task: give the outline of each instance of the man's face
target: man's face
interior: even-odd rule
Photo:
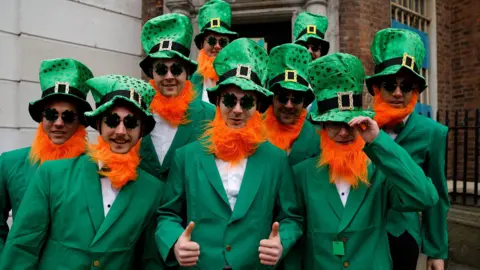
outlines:
[[[303,92],[281,89],[276,91],[273,99],[273,110],[276,117],[279,122],[284,125],[291,125],[295,123],[298,119],[304,107],[304,98],[305,94]]]
[[[381,81],[377,84],[374,84],[373,87],[374,91],[379,93],[383,101],[384,101],[394,108],[404,108],[411,102],[412,96],[413,91],[419,91],[419,85],[412,80],[408,78],[408,74],[400,73],[393,76],[387,76]]]
[[[103,140],[109,144],[112,152],[119,154],[126,154],[136,145],[140,138],[141,134],[141,124],[140,115],[125,107],[121,106],[117,106],[110,111],[104,114],[100,124],[101,125],[100,132]]]
[[[339,144],[346,145],[347,145],[354,142],[354,141],[358,135],[358,131],[355,129],[351,127],[346,123],[342,122],[332,122],[328,121],[330,122],[324,122],[322,125],[323,129],[327,130],[328,137],[334,141]]]
[[[57,145],[63,144],[74,135],[80,125],[79,118],[77,114],[77,109],[75,105],[69,102],[63,101],[53,101],[46,106],[43,113],[42,122],[42,126],[44,131],[52,142]]]
[[[184,66],[183,62],[177,59],[159,59],[154,62],[153,67],[153,77],[155,84],[159,90],[162,95],[169,97],[178,96],[184,88],[187,77],[186,67]]]
[[[235,128],[241,128],[245,126],[247,122],[254,114],[256,110],[257,106],[257,99],[254,91],[243,91],[235,85],[228,85],[223,90],[219,98],[219,106],[222,117],[225,121],[228,127]]]
[[[230,40],[228,36],[218,34],[211,32],[207,32],[204,39],[203,44],[203,48],[208,56],[211,57],[216,57],[216,56],[225,46],[229,44]]]
[[[315,60],[321,57],[322,56],[321,51],[321,42],[315,39],[311,38],[307,40],[307,41],[304,45],[308,50],[310,53],[312,57],[312,60]]]

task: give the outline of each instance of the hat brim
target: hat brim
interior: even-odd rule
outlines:
[[[374,95],[373,86],[374,82],[379,79],[383,76],[395,75],[396,74],[401,70],[403,69],[413,75],[420,80],[423,85],[420,86],[419,93],[422,93],[427,86],[425,78],[419,74],[418,74],[412,70],[404,66],[400,65],[394,65],[386,68],[381,72],[373,75],[371,76],[367,76],[366,79],[366,84],[369,92],[372,96]]]
[[[330,43],[326,40],[321,38],[318,36],[314,34],[305,34],[303,35],[295,41],[295,44],[300,44],[298,45],[306,44],[309,39],[314,39],[320,41],[320,45],[321,55],[323,56],[327,55],[330,47]]]
[[[334,109],[322,114],[319,114],[318,111],[310,112],[309,117],[310,117],[310,121],[315,122],[329,122],[327,121],[336,122],[341,122],[348,123],[354,118],[359,116],[363,116],[371,118],[376,114],[373,111],[356,108],[354,110],[345,111],[341,111],[338,109]]]
[[[238,33],[229,30],[221,26],[220,27],[214,28],[208,28],[196,35],[194,39],[194,42],[196,46],[199,50],[202,48],[202,44],[204,40],[204,37],[206,33],[211,32],[216,34],[229,36],[231,43],[234,39],[238,38]]]
[[[276,83],[271,87],[270,86],[270,91],[274,93],[279,90],[279,88],[288,90],[301,92],[305,92],[305,96],[304,105],[306,107],[312,103],[315,98],[315,96],[312,90],[308,87],[298,83],[281,81]]]
[[[243,91],[252,91],[257,92],[260,102],[261,106],[257,110],[263,113],[270,105],[272,100],[271,99],[273,95],[270,91],[265,88],[258,85],[252,81],[244,78],[235,77],[231,77],[218,84],[214,87],[206,89],[210,103],[216,105],[217,98],[219,94],[221,88],[230,85],[234,85],[238,87]]]
[[[155,59],[167,59],[178,58],[186,62],[188,71],[189,74],[193,74],[197,68],[197,64],[196,61],[192,60],[189,58],[178,52],[171,50],[163,50],[152,54],[147,55],[139,64],[142,70],[145,74],[151,78],[153,78],[153,68],[152,66]]]
[[[69,94],[63,93],[53,93],[38,100],[29,103],[29,113],[33,120],[37,122],[41,122],[43,117],[42,113],[47,103],[56,100],[61,100],[70,101],[74,102],[77,106],[79,120],[82,125],[88,126],[88,123],[84,117],[82,117],[85,112],[92,111],[91,105],[85,100],[75,96]]]
[[[126,97],[122,96],[115,96],[109,101],[94,110],[95,111],[85,112],[85,117],[87,122],[92,128],[97,129],[97,122],[103,114],[107,111],[112,107],[120,102],[125,102],[131,105],[139,110],[142,114],[142,124],[144,128],[142,136],[148,135],[152,131],[156,124],[155,120],[150,112],[146,111],[140,106],[135,102],[132,101]]]

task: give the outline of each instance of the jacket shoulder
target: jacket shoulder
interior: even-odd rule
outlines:
[[[31,147],[26,147],[24,148],[16,149],[11,151],[5,152],[3,152],[0,156],[1,158],[5,163],[18,162],[18,160],[23,160],[28,157]]]

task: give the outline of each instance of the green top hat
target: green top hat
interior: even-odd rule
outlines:
[[[294,25],[294,33],[295,43],[300,44],[305,44],[310,38],[321,41],[321,49],[322,57],[328,53],[330,45],[328,41],[325,40],[325,34],[327,30],[328,26],[328,18],[324,16],[319,15],[308,12],[301,12],[296,18]]]
[[[425,47],[419,35],[412,31],[401,29],[387,28],[380,31],[376,34],[370,49],[375,65],[375,71],[374,75],[367,77],[366,83],[370,94],[374,95],[372,86],[376,79],[382,76],[393,75],[403,69],[409,72],[420,81],[420,93],[426,88],[426,80],[421,74],[422,65],[425,54]]]
[[[170,13],[150,19],[143,26],[141,37],[142,46],[146,54],[146,58],[140,62],[140,66],[146,75],[153,78],[152,70],[152,66],[154,59],[165,59],[178,58],[185,61],[190,74],[191,74],[197,69],[197,63],[189,58],[193,31],[192,25],[189,18],[185,15],[174,13]]]
[[[269,59],[268,55],[265,49],[252,40],[247,38],[240,38],[229,44],[218,53],[213,63],[214,68],[219,77],[216,87],[207,88],[209,100],[212,104],[216,104],[216,100],[220,89],[224,86],[232,84],[237,86],[244,91],[256,91],[261,102],[262,108],[257,109],[262,112],[267,108],[271,100],[272,93],[264,87],[267,76],[267,66]]]
[[[318,122],[323,122],[330,121],[347,123],[355,117],[362,116],[373,117],[374,112],[362,109],[362,94],[365,76],[363,65],[359,59],[353,55],[341,53],[335,53],[320,58],[310,63],[308,71],[309,79],[317,100],[318,110],[310,114],[311,120]]]
[[[96,121],[107,111],[118,102],[126,102],[139,109],[142,114],[142,123],[144,127],[143,136],[147,135],[153,130],[155,123],[153,116],[148,109],[155,95],[155,91],[151,85],[142,80],[126,76],[118,75],[104,75],[106,76],[95,77],[87,81],[88,86],[91,88],[92,94],[96,104],[96,110],[85,113],[86,118],[88,122],[93,128],[97,129]]]
[[[33,120],[41,123],[44,107],[50,100],[57,99],[72,101],[79,106],[78,109],[80,117],[86,111],[91,111],[92,109],[90,105],[86,100],[89,89],[85,82],[93,76],[92,72],[82,63],[76,60],[68,58],[59,58],[57,59],[43,60],[40,66],[39,79],[42,92],[41,99],[29,103],[29,112]],[[80,122],[86,126],[85,118],[79,117]]]
[[[308,65],[311,61],[311,55],[305,47],[291,43],[289,44],[284,44],[273,48],[270,53],[268,67],[268,89],[273,92],[275,90],[279,87],[290,90],[295,91],[305,92],[306,99],[303,105],[308,106],[313,101],[315,97],[309,85],[307,71],[308,73]]]
[[[200,33],[196,35],[194,40],[196,45],[199,50],[203,42],[206,31],[210,31],[218,34],[230,36],[231,39],[234,39],[238,37],[237,33],[230,30],[231,28],[231,17],[232,17],[230,5],[222,0],[211,0],[204,4],[200,9],[198,15],[198,24],[200,31]]]

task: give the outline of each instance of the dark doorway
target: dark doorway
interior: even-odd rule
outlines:
[[[233,31],[237,32],[239,35],[239,37],[256,38],[263,38],[267,46],[266,45],[268,54],[272,48],[279,45],[291,42],[292,32],[291,34],[292,29],[291,20],[287,21],[270,23],[238,24],[234,24],[232,27]]]

